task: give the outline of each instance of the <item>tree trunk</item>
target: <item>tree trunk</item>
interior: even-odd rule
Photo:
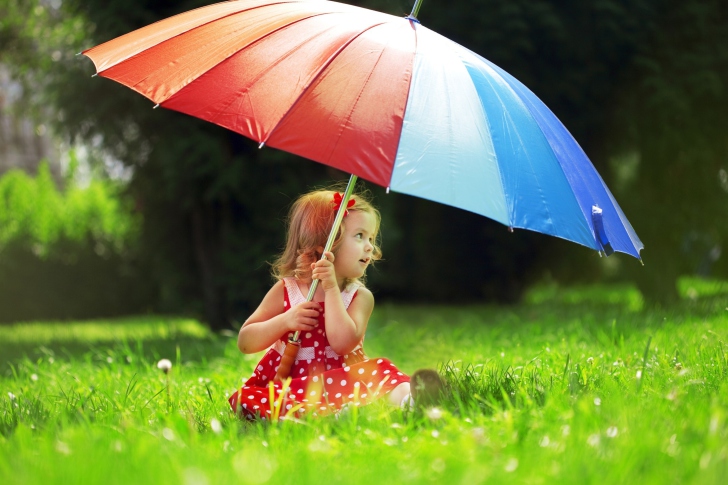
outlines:
[[[198,268],[203,299],[204,313],[204,318],[212,330],[220,330],[230,327],[225,303],[224,290],[218,282],[219,266],[219,241],[213,240],[216,236],[214,216],[214,211],[203,206],[201,202],[195,201],[193,205],[191,216],[194,253]]]
[[[644,267],[638,264],[634,268],[631,273],[638,288],[648,304],[668,305],[678,301],[677,280],[681,272],[677,261],[680,256],[679,248],[674,248],[667,243],[652,245],[644,251]],[[647,237],[649,232],[645,230]]]

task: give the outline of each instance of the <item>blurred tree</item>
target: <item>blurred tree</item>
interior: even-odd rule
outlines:
[[[140,269],[135,258],[135,248],[140,220],[121,193],[119,183],[95,179],[80,185],[75,181],[73,152],[64,190],[58,190],[47,163],[41,162],[37,175],[33,177],[18,169],[10,170],[0,178],[0,323],[39,319],[84,318],[125,314],[132,308],[138,311],[153,302],[156,296],[154,287],[147,284],[139,275]]]
[[[725,182],[728,156],[727,120],[728,97],[728,5],[722,0],[687,2],[664,0],[650,23],[643,25],[648,37],[626,68],[612,113],[614,149],[632,155],[633,167],[623,174],[625,181],[619,195],[645,243],[645,269],[629,272],[646,296],[654,300],[666,302],[677,298],[676,278],[683,274],[700,274],[728,278],[728,264],[724,253],[728,237],[728,187]]]

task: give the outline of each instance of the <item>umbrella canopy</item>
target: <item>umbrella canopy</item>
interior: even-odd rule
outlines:
[[[211,5],[171,17],[83,52],[95,63],[97,74],[128,86],[163,107],[208,120],[259,142],[343,170],[389,189],[461,208],[493,219],[513,228],[528,229],[570,240],[608,254],[617,250],[638,258],[643,245],[587,156],[551,111],[523,84],[484,58],[421,25],[413,16],[404,18],[325,0],[238,0]]]

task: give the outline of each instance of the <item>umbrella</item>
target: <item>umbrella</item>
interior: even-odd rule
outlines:
[[[573,241],[608,255],[616,250],[639,258],[642,243],[585,153],[555,115],[524,85],[490,61],[421,25],[417,18],[420,0],[408,17],[399,17],[336,2],[320,0],[237,0],[210,5],[157,22],[83,52],[95,63],[97,74],[128,86],[160,106],[210,121],[268,146],[284,150],[352,174],[342,210],[357,176],[397,192],[443,203],[486,216],[513,228],[528,229]],[[339,211],[330,242],[344,213]]]

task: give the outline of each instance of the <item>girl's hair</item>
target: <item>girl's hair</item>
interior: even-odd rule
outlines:
[[[287,220],[287,242],[284,250],[272,265],[272,274],[277,279],[293,276],[306,283],[311,283],[311,264],[322,258],[320,250],[325,246],[336,215],[334,196],[338,191],[327,189],[322,189],[310,192],[299,197],[292,205]],[[379,245],[379,231],[381,219],[380,213],[371,203],[369,194],[360,192],[350,195],[355,204],[347,208],[349,212],[363,211],[372,214],[375,219],[375,231],[373,243],[372,262],[381,259],[382,254]],[[336,253],[348,218],[344,217],[340,228],[332,247],[332,252]],[[345,287],[354,282],[364,284],[363,278],[355,280],[348,280],[344,282]]]

